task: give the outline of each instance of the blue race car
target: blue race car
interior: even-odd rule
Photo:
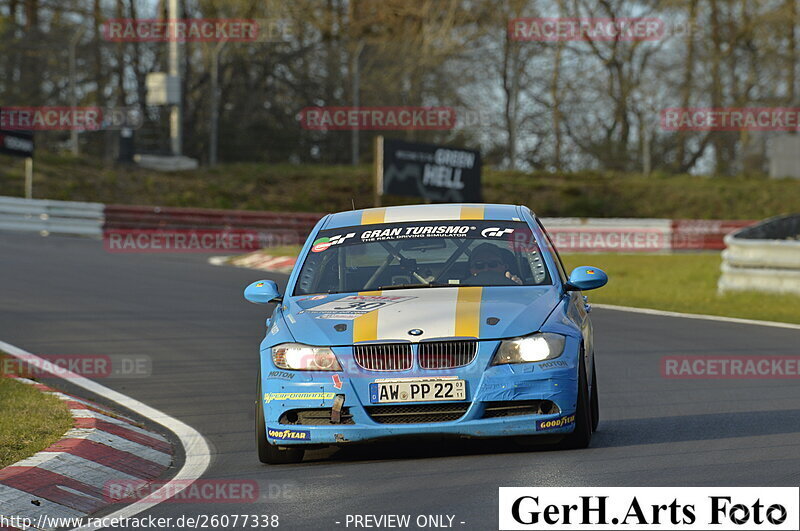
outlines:
[[[245,298],[253,303],[277,303],[261,347],[256,423],[257,452],[262,463],[300,462],[306,448],[409,435],[444,435],[480,437],[551,435],[565,448],[587,448],[599,417],[590,309],[581,292],[606,285],[607,275],[596,267],[578,267],[568,276],[542,224],[526,206],[483,204],[453,204],[377,208],[331,214],[320,220],[305,243],[283,295],[272,280],[260,280],[246,287]]]

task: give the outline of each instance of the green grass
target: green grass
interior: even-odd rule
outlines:
[[[92,201],[108,203],[282,211],[332,212],[350,209],[353,202],[357,208],[372,206],[371,165],[350,166],[237,163],[176,173],[165,173],[137,168],[119,168],[96,159],[41,152],[37,154],[34,170],[34,197],[61,200]],[[698,219],[759,219],[797,210],[800,181],[793,179],[771,179],[761,176],[711,177],[684,175],[644,175],[589,171],[567,174],[536,172],[500,171],[484,168],[484,198],[486,202],[526,204],[541,216],[693,218]],[[24,195],[23,160],[0,155],[0,195],[19,196]],[[385,205],[419,203],[417,198],[385,197]]]
[[[768,294],[756,292],[741,292],[718,295],[716,288],[720,272],[721,256],[717,253],[692,254],[666,255],[598,254],[566,254],[562,256],[568,270],[580,265],[591,265],[603,269],[609,276],[609,283],[604,287],[595,291],[587,292],[591,302],[671,311],[793,323],[800,323],[800,300],[797,296]]]
[[[0,371],[0,445],[0,469],[41,451],[60,439],[66,431],[72,427],[73,421],[66,403],[53,396],[45,394],[33,387],[3,376],[9,372],[9,358],[0,353],[0,363],[4,369]]]
[[[800,324],[800,298],[792,295],[765,294],[757,292],[742,292],[717,295],[717,283],[720,273],[721,255],[716,253],[644,254],[616,254],[564,253],[562,257],[569,272],[578,265],[589,265],[601,268],[609,275],[609,283],[604,287],[595,291],[587,292],[591,302],[672,311],[794,323]],[[294,255],[300,252],[300,246],[280,248],[280,254],[268,249],[263,252],[273,255]]]

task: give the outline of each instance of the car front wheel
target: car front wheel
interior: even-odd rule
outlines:
[[[575,428],[573,432],[565,436],[560,445],[564,449],[580,449],[587,448],[591,442],[593,428],[592,413],[592,408],[586,375],[583,351],[580,355],[578,386],[578,392],[575,417]]]

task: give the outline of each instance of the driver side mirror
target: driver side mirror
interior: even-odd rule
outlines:
[[[606,273],[599,268],[588,266],[580,266],[573,270],[566,285],[566,291],[582,291],[596,289],[605,285],[608,281],[608,277]]]
[[[244,298],[250,302],[258,304],[266,304],[272,302],[281,302],[282,298],[277,285],[274,281],[268,280],[260,280],[250,284],[244,291]]]

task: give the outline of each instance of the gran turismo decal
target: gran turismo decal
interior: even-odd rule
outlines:
[[[321,231],[313,243],[311,251],[316,252],[324,251],[333,245],[353,245],[366,243],[401,242],[405,240],[424,238],[471,239],[499,239],[513,235],[523,241],[533,241],[530,229],[525,223],[517,221],[465,220],[453,220],[451,221],[426,221],[371,224],[343,229],[333,229]],[[342,230],[354,231],[343,234]]]
[[[270,438],[282,440],[292,439],[303,440],[311,440],[310,431],[302,430],[280,429],[268,428],[268,435]]]
[[[361,240],[364,242],[370,242],[399,239],[405,239],[419,237],[431,237],[442,236],[457,237],[466,235],[470,230],[474,230],[475,226],[463,225],[429,225],[425,226],[409,226],[367,230],[361,233]]]
[[[536,425],[536,429],[540,431],[551,429],[563,428],[575,424],[575,414],[555,419],[538,421],[537,421]]]
[[[268,403],[272,401],[303,400],[331,400],[335,397],[335,393],[323,392],[292,392],[288,393],[264,393],[264,402]]]

